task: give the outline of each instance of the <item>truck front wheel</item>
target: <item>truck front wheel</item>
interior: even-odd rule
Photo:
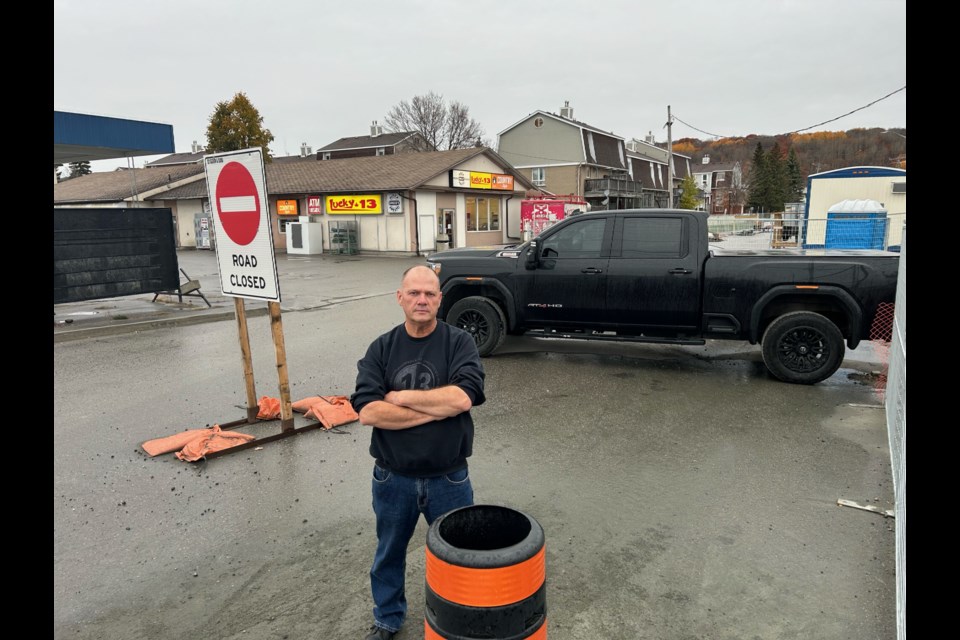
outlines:
[[[450,324],[466,331],[473,337],[480,356],[484,357],[494,352],[502,343],[505,337],[506,323],[503,313],[496,304],[481,296],[472,296],[463,299],[454,304],[446,316],[446,321]]]
[[[765,365],[774,376],[783,381],[800,384],[814,384],[832,376],[841,365],[845,351],[843,337],[836,325],[824,316],[813,312],[799,311],[785,314],[775,319],[768,327],[762,339],[762,352]]]

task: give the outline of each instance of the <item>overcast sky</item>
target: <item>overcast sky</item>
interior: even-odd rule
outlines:
[[[576,119],[628,139],[651,134],[665,142],[668,104],[674,117],[672,139],[734,136],[906,126],[906,0],[600,0],[593,2],[554,0],[471,3],[431,0],[165,0],[159,3],[124,0],[54,0],[54,110],[171,124],[177,152],[189,152],[194,139],[203,146],[207,123],[215,105],[244,91],[276,138],[270,149],[275,156],[298,154],[303,141],[315,150],[345,136],[368,135],[372,120],[381,121],[394,104],[431,91],[466,105],[495,149],[497,134],[538,109],[556,113],[568,100]],[[121,160],[93,162],[95,172],[127,165]],[[159,157],[136,158],[136,167]]]

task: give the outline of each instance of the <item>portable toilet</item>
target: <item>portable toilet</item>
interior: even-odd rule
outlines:
[[[884,249],[888,222],[887,212],[879,201],[866,199],[844,200],[829,207],[827,213],[825,247],[839,249]]]

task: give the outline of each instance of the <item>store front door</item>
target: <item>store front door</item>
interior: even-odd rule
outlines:
[[[437,240],[438,250],[440,250],[454,247],[454,226],[455,209],[439,209],[437,215]]]

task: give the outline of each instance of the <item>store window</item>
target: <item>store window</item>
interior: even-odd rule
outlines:
[[[474,197],[465,197],[465,203],[466,225],[468,231],[500,231],[500,198]]]

